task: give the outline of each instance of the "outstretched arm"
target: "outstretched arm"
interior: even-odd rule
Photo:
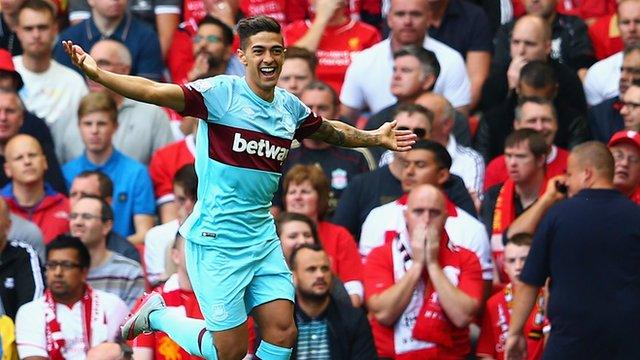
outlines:
[[[411,130],[396,130],[396,121],[383,124],[380,128],[370,131],[360,130],[340,121],[323,119],[322,123],[316,132],[309,137],[316,140],[321,140],[334,145],[346,147],[359,147],[382,146],[394,151],[405,151],[410,150],[415,141],[416,137]]]
[[[74,65],[80,68],[85,75],[90,79],[99,83],[117,93],[125,97],[135,100],[171,108],[179,112],[183,111],[185,106],[185,101],[183,92],[179,85],[165,83],[161,83],[135,76],[116,74],[102,69],[98,67],[94,59],[79,46],[74,44],[70,41],[63,41],[63,45],[66,52],[70,57]]]

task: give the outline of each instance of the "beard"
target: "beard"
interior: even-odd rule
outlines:
[[[321,303],[325,301],[329,297],[330,291],[330,286],[325,291],[321,292],[317,292],[301,287],[297,287],[297,295],[301,298],[308,302]]]

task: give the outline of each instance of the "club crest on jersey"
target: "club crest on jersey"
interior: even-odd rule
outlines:
[[[271,144],[269,140],[262,139],[258,140],[245,140],[240,133],[235,133],[232,147],[232,151],[240,153],[245,152],[251,155],[256,155],[279,161],[284,161],[288,153],[289,149],[287,148]]]
[[[340,190],[345,189],[348,183],[347,171],[339,168],[334,170],[331,173],[331,186],[335,189]]]

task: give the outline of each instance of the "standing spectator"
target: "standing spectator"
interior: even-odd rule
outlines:
[[[530,250],[532,240],[531,235],[522,233],[509,238],[504,248],[505,271],[509,277],[509,282],[504,289],[496,293],[487,300],[482,320],[482,325],[477,347],[476,354],[481,360],[495,359],[504,360],[504,348],[513,306],[513,297],[520,284],[519,278]],[[524,332],[526,335],[528,359],[535,360],[541,359],[545,340],[544,330],[545,326],[545,300],[542,290],[536,300],[535,306],[528,318]]]
[[[13,56],[22,55],[22,47],[16,36],[17,21],[19,9],[23,2],[23,0],[15,0],[11,1],[3,1],[0,16],[0,48],[5,49]]]
[[[61,235],[47,246],[46,278],[49,286],[44,296],[23,305],[18,312],[16,319],[16,339],[20,359],[59,359],[78,360],[85,359],[87,350],[102,343],[116,340],[120,326],[129,309],[117,296],[92,288],[87,282],[91,258],[87,249],[79,239],[66,235]]]
[[[316,75],[317,59],[314,53],[302,48],[294,47],[288,47],[278,82],[278,86],[290,92],[300,98],[303,91],[312,81],[316,80]]]
[[[482,86],[488,75],[491,61],[491,55],[493,51],[492,36],[487,16],[481,8],[469,1],[457,0],[437,0],[428,2],[427,16],[429,23],[428,36],[438,40],[458,51],[464,58],[471,85],[471,100],[470,109],[474,109],[480,99]]]
[[[5,146],[5,158],[4,171],[12,181],[0,190],[0,194],[4,197],[12,212],[36,224],[43,233],[45,244],[49,242],[58,235],[68,231],[69,202],[66,196],[56,192],[44,181],[44,174],[47,167],[46,160],[41,147],[37,140],[29,135],[20,134],[13,137]]]
[[[112,39],[124,43],[131,53],[132,59],[131,74],[145,77],[154,80],[160,80],[162,76],[162,55],[158,38],[156,34],[151,27],[134,17],[131,13],[127,12],[126,1],[122,0],[113,3],[108,0],[91,0],[91,17],[79,23],[68,28],[59,35],[61,39],[70,40],[86,49],[91,49],[99,40]],[[58,43],[54,49],[54,56],[57,61],[79,72],[78,68],[74,67],[69,57],[65,54],[62,44]]]
[[[533,129],[521,129],[515,131],[507,137],[505,144],[505,162],[509,177],[504,183],[493,186],[486,191],[480,213],[488,234],[490,234],[491,248],[501,283],[509,282],[504,269],[503,253],[504,249],[504,239],[507,235],[507,230],[515,219],[534,203],[543,194],[546,184],[545,167],[545,161],[549,148],[542,135]]]
[[[346,10],[348,3],[343,0],[330,0],[326,1],[312,0],[310,2],[316,11],[312,21],[300,20],[292,23],[285,28],[283,34],[287,45],[303,48],[317,55],[318,65],[316,72],[317,78],[331,86],[336,92],[340,93],[345,74],[353,56],[359,52],[372,46],[381,40],[377,29],[370,25],[350,18]]]
[[[556,0],[523,0],[528,15],[540,16],[551,28],[551,48],[550,57],[574,70],[583,78],[586,74],[587,69],[595,62],[594,51],[588,32],[587,26],[583,20],[576,16],[558,13],[556,9],[556,4],[564,2]],[[511,62],[510,43],[516,20],[513,20],[501,27],[496,35],[494,63],[498,66],[503,66]]]
[[[296,324],[298,329],[298,338],[295,352],[292,356],[293,359],[322,358],[328,358],[336,360],[345,359],[352,359],[373,360],[377,359],[370,326],[363,310],[354,308],[344,302],[336,301],[330,293],[332,278],[330,267],[330,259],[321,246],[304,244],[294,249],[289,260],[296,290],[295,313]]]
[[[88,283],[95,288],[116,295],[121,299],[131,308],[144,291],[144,282],[141,264],[107,249],[107,237],[113,225],[114,214],[109,204],[101,198],[89,196],[85,196],[75,203],[70,214],[70,223],[71,235],[80,239],[87,248],[91,257],[91,264],[87,279]]]
[[[597,142],[588,142],[573,149],[569,158],[566,183],[570,199],[559,203],[547,211],[536,230],[531,249],[520,277],[521,284],[515,295],[505,354],[508,359],[524,359],[526,344],[523,328],[540,290],[550,276],[551,280],[548,309],[551,332],[545,347],[545,358],[580,359],[640,359],[640,308],[636,305],[640,294],[640,279],[637,275],[637,265],[640,258],[640,212],[638,206],[613,187],[614,159],[605,145]]]
[[[613,183],[616,188],[636,203],[640,204],[640,134],[635,131],[620,131],[613,135],[608,144],[609,149],[613,155],[614,161],[614,174]]]
[[[54,9],[47,0],[26,0],[19,10],[17,34],[24,49],[23,55],[14,57],[13,61],[25,84],[19,93],[28,111],[47,121],[55,144],[61,143],[68,128],[74,124],[76,119],[76,111],[81,98],[88,92],[83,77],[63,65],[68,63],[55,61],[52,57],[52,50],[58,31]]]
[[[116,217],[113,229],[120,235],[125,237],[134,244],[142,243],[145,234],[153,225],[153,215],[155,209],[151,183],[147,170],[143,165],[124,155],[114,148],[112,141],[113,136],[118,126],[116,105],[112,98],[102,93],[91,93],[82,99],[78,112],[80,133],[85,144],[86,150],[83,155],[64,165],[63,170],[68,185],[80,172],[87,170],[100,170],[110,177],[114,185],[114,193],[112,205]]]
[[[346,73],[340,99],[343,106],[342,115],[350,119],[356,119],[360,112],[368,109],[371,113],[375,113],[394,103],[396,99],[389,90],[393,69],[393,53],[408,45],[421,46],[434,52],[441,66],[441,70],[434,87],[434,92],[442,94],[449,99],[455,108],[466,112],[467,108],[471,101],[471,95],[470,84],[463,59],[457,51],[435,39],[431,38],[427,35],[427,13],[428,7],[427,0],[392,0],[388,18],[388,24],[392,31],[388,38],[366,50],[360,52],[353,60]]]
[[[19,307],[28,302],[36,299],[43,295],[44,288],[41,264],[35,251],[30,245],[16,241],[8,237],[9,229],[11,225],[10,213],[7,205],[4,200],[0,199],[0,299],[4,313],[14,320],[18,311]]]
[[[588,71],[584,81],[584,87],[587,103],[592,106],[619,95],[619,89],[617,80],[620,76],[623,59],[623,52],[621,51],[594,64]],[[640,2],[633,0],[621,0],[617,7],[618,27],[620,35],[624,48],[630,48],[640,46]]]
[[[84,196],[92,196],[101,198],[111,205],[113,201],[113,183],[107,175],[98,170],[88,170],[82,172],[74,178],[70,188],[69,197],[71,208]],[[140,254],[135,246],[123,237],[112,230],[107,234],[107,249],[120,254],[136,262],[140,262]]]
[[[390,241],[372,251],[365,261],[365,285],[366,303],[371,315],[372,328],[378,354],[382,358],[432,359],[441,358],[464,358],[471,350],[468,326],[481,308],[483,293],[482,268],[476,254],[462,246],[451,243],[444,229],[447,213],[444,195],[436,188],[430,185],[422,185],[413,189],[409,195],[405,212],[406,228]]]
[[[124,154],[145,165],[149,163],[152,155],[156,150],[174,141],[169,118],[164,110],[157,106],[132,100],[118,94],[89,79],[89,87],[92,92],[102,92],[110,96],[115,102],[118,108],[118,127],[113,138],[113,145]],[[101,67],[115,73],[129,75],[131,68],[131,55],[128,49],[121,43],[115,40],[108,39],[97,42],[89,53]],[[65,135],[65,141],[59,145],[61,161],[65,163],[82,155],[84,148],[79,129],[75,126],[68,129]]]
[[[564,174],[566,170],[569,153],[568,151],[553,144],[558,128],[557,113],[553,104],[550,100],[540,97],[524,97],[519,102],[515,109],[515,116],[513,124],[514,130],[527,128],[535,130],[544,136],[545,141],[551,149],[546,157],[546,175],[550,178],[559,175]],[[486,190],[495,185],[505,182],[509,177],[506,163],[504,155],[500,155],[491,161],[487,167],[484,188]]]

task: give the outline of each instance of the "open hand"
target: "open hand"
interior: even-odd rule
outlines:
[[[74,45],[72,41],[67,40],[62,42],[64,49],[67,54],[71,59],[73,64],[82,70],[91,80],[95,80],[97,78],[99,69],[95,60],[78,45]]]
[[[384,123],[378,130],[379,135],[380,145],[385,147],[393,151],[408,151],[416,141],[417,137],[411,130],[396,130],[397,122],[395,121]]]

